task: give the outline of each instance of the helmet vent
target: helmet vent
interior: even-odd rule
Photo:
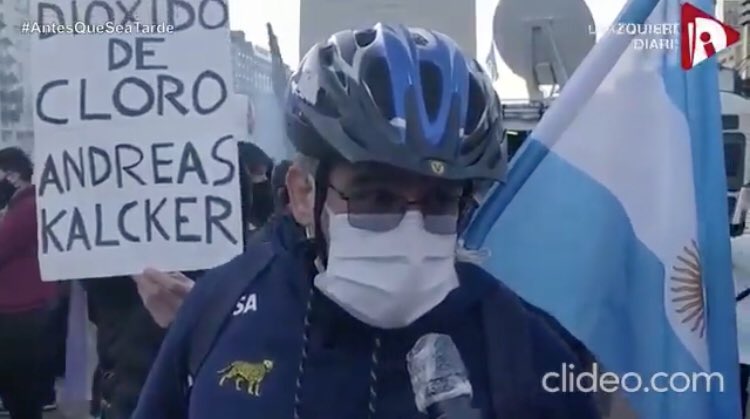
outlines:
[[[416,45],[421,46],[426,46],[430,43],[429,42],[425,37],[418,33],[414,32],[411,33],[412,37],[412,38]]]
[[[482,89],[477,81],[474,77],[469,77],[469,84],[468,107],[468,114],[466,119],[466,123],[464,131],[466,135],[469,135],[475,131],[484,112],[487,106]]]
[[[377,32],[373,29],[368,29],[364,30],[358,31],[354,33],[355,41],[358,46],[363,48],[368,46],[372,44],[375,40],[377,36]]]
[[[342,129],[347,136],[355,143],[360,147],[364,148],[368,148],[368,146],[367,142],[362,140],[350,127],[343,125]]]
[[[424,99],[425,108],[427,112],[430,121],[433,122],[437,117],[443,92],[443,85],[442,75],[439,68],[431,62],[420,62],[420,73],[422,92]]]
[[[341,116],[334,102],[328,95],[325,90],[322,89],[318,91],[316,106],[319,112],[324,115],[333,118],[337,118]]]
[[[336,70],[335,75],[338,81],[342,87],[347,88],[348,86],[347,79],[345,75],[342,71],[337,71]]]
[[[365,79],[364,79],[371,93],[373,100],[385,119],[390,120],[396,117],[394,103],[392,95],[392,84],[390,73],[389,66],[385,59],[378,58],[371,61],[368,66]]]
[[[320,63],[324,66],[329,66],[333,65],[334,57],[336,47],[334,44],[330,43],[320,49],[319,54]]]

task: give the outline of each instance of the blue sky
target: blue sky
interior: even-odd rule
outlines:
[[[246,32],[248,39],[266,47],[267,41],[265,22],[271,22],[279,39],[280,46],[284,60],[293,66],[298,62],[299,22],[299,0],[278,0],[264,1],[242,0],[229,0],[231,25],[233,29],[240,29]],[[491,22],[497,0],[477,0],[477,49],[482,61],[489,48]],[[626,0],[585,0],[592,12],[596,25],[600,28],[609,26],[624,5]],[[525,82],[501,64],[500,75],[502,80],[497,87],[502,98],[526,98]]]

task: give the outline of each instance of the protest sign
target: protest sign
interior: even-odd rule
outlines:
[[[30,33],[33,37],[31,70],[34,93],[35,164],[40,266],[44,280],[92,278],[139,273],[147,266],[165,270],[198,270],[219,265],[243,250],[236,142],[246,126],[244,111],[231,96],[232,77],[227,0],[33,0]]]

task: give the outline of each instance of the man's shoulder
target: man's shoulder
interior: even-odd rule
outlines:
[[[279,250],[273,243],[266,241],[248,243],[243,253],[225,263],[207,271],[198,279],[191,293],[199,295],[198,300],[206,300],[210,305],[215,301],[228,299],[233,295],[240,297],[248,292],[262,292],[274,283],[286,283],[285,278],[291,277],[293,270],[293,264],[288,253]]]
[[[243,252],[229,261],[205,272],[200,278],[196,285],[196,289],[200,292],[204,292],[210,289],[225,287],[230,282],[239,281],[243,281],[247,282],[251,281],[258,275],[271,263],[275,256],[273,246],[267,242],[250,243]]]
[[[530,304],[509,287],[501,280],[497,278],[476,263],[461,262],[456,265],[456,269],[461,282],[461,286],[469,289],[471,293],[481,296],[482,300],[490,299],[495,304],[503,304],[506,310],[511,310],[515,313],[514,317],[519,316],[530,319],[529,320],[536,324],[537,318],[535,310],[531,309]]]
[[[567,360],[578,359],[576,352],[577,346],[582,344],[571,334],[550,314],[525,300],[508,286],[478,265],[470,263],[458,263],[457,270],[464,286],[479,287],[479,291],[494,304],[500,307],[498,317],[512,318],[514,322],[521,320],[526,330],[536,358],[541,357],[545,359]],[[508,321],[500,318],[493,320],[499,322]]]
[[[508,366],[503,371],[517,371],[512,386],[526,389],[530,392],[529,396],[538,407],[546,412],[558,412],[558,418],[597,418],[592,399],[585,394],[570,394],[546,393],[542,387],[542,380],[549,374],[559,373],[563,365],[581,364],[563,332],[568,333],[554,318],[544,311],[529,303],[502,282],[476,264],[466,263],[458,263],[457,270],[463,286],[476,288],[473,293],[483,292],[484,316],[485,326],[499,332],[486,331],[488,338],[497,342],[491,355],[505,360],[498,365]]]
[[[220,332],[226,319],[234,309],[238,301],[249,288],[257,286],[258,279],[264,275],[264,270],[271,263],[275,256],[271,247],[265,243],[259,243],[247,248],[242,254],[235,257],[229,261],[205,272],[203,276],[197,281],[185,300],[177,319],[183,326],[180,333],[185,338],[191,339],[187,344],[192,371],[193,365],[193,356],[197,356],[201,361],[211,346],[205,347],[206,342],[213,342],[213,337]]]

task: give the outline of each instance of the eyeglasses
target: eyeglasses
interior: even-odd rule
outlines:
[[[443,192],[430,194],[418,201],[407,200],[404,196],[382,188],[360,190],[350,193],[346,193],[329,184],[329,188],[338,194],[340,198],[347,202],[348,221],[353,227],[374,232],[385,232],[395,229],[401,222],[410,206],[417,205],[423,216],[424,229],[432,234],[446,235],[455,234],[457,230],[460,195]]]

